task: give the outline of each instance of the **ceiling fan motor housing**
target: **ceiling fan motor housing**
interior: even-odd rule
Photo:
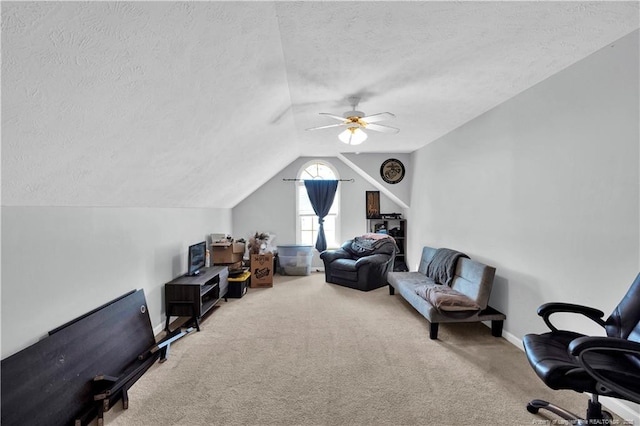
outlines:
[[[361,111],[353,110],[345,112],[344,111],[343,116],[346,118],[352,117],[356,117],[360,118],[365,116],[365,113]]]

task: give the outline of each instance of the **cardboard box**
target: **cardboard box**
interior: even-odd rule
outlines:
[[[227,266],[229,271],[239,270],[242,269],[243,262],[242,261],[238,261],[238,262],[231,263],[225,265]]]
[[[273,253],[268,253],[266,254],[251,254],[251,277],[250,288],[261,287],[273,287]]]
[[[233,243],[227,242],[225,243],[212,243],[211,248],[212,257],[214,265],[223,264],[230,264],[242,261],[245,250],[245,243]]]

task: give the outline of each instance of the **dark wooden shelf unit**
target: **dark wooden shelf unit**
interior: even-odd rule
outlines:
[[[379,231],[383,226],[388,234],[394,238],[399,250],[395,257],[394,266],[394,271],[409,271],[406,259],[406,219],[367,219],[368,232],[374,233]]]
[[[1,425],[6,426],[38,425],[59,426],[79,425],[84,426],[104,423],[103,414],[122,399],[123,409],[128,409],[128,391],[135,383],[158,359],[160,352],[155,340],[146,300],[143,290],[133,290],[49,332],[47,336],[28,347],[2,360],[1,365]]]
[[[210,310],[223,298],[227,301],[228,281],[228,267],[226,266],[215,266],[201,269],[200,274],[195,276],[181,276],[165,284],[165,301],[166,321],[165,328],[168,332],[171,317],[176,316],[189,317],[195,322],[197,330],[200,331],[200,320]]]

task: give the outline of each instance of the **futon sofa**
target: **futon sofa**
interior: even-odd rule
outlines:
[[[387,273],[393,270],[394,259],[398,249],[394,239],[384,234],[366,234],[348,241],[343,244],[340,249],[323,251],[319,256],[324,261],[326,282],[340,285],[364,291],[376,289],[387,285]]]
[[[438,249],[425,246],[423,249],[418,271],[410,272],[388,272],[387,279],[390,295],[395,295],[395,290],[422,315],[430,322],[430,339],[437,339],[439,323],[491,321],[491,331],[493,336],[498,337],[502,335],[503,322],[507,316],[488,305],[495,274],[495,268],[470,259],[465,254],[449,249]]]

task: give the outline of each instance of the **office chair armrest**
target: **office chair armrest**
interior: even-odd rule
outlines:
[[[609,337],[604,337],[584,336],[573,340],[569,345],[568,350],[571,355],[577,356],[580,364],[585,370],[589,374],[597,380],[601,386],[622,396],[627,399],[636,403],[640,403],[640,386],[635,389],[630,389],[613,382],[601,373],[607,371],[599,364],[597,372],[588,362],[584,355],[592,351],[605,354],[610,353],[618,353],[640,357],[640,343],[621,338]],[[633,374],[630,370],[629,375]],[[635,374],[637,378],[638,373]]]
[[[611,337],[589,336],[584,336],[571,341],[568,348],[572,356],[580,356],[582,352],[587,350],[608,351],[613,351],[624,352],[633,355],[640,356],[640,343],[621,338]]]
[[[597,309],[581,305],[566,303],[553,302],[549,303],[546,303],[540,306],[537,311],[538,315],[542,317],[545,323],[551,331],[559,331],[550,321],[549,317],[555,313],[574,313],[581,314],[592,320],[604,328],[605,323],[602,319],[605,313]]]

